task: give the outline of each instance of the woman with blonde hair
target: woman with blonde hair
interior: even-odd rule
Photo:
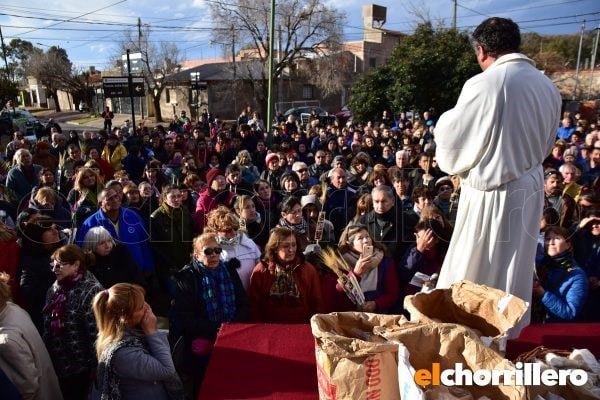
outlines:
[[[186,383],[190,382],[191,390],[195,392],[198,384],[202,379],[215,339],[223,322],[242,322],[246,320],[248,305],[248,299],[237,271],[233,263],[224,263],[221,257],[222,249],[217,241],[217,235],[213,233],[204,233],[193,240],[193,256],[192,261],[175,274],[175,297],[170,316],[172,341],[181,343],[184,350],[181,358],[178,362],[178,369]]]
[[[96,352],[99,362],[98,366],[96,384],[92,391],[92,399],[131,399],[135,398],[160,399],[183,399],[183,388],[175,369],[171,356],[166,333],[157,330],[157,319],[149,305],[145,301],[145,290],[137,285],[126,283],[119,283],[96,294],[92,306],[98,329],[98,338],[96,342]]]
[[[235,199],[233,209],[238,218],[240,226],[239,230],[244,233],[261,248],[264,248],[268,240],[270,228],[257,209],[255,199],[248,195],[238,195]]]
[[[86,218],[95,213],[98,209],[98,200],[97,198],[98,190],[101,185],[98,174],[95,170],[91,168],[84,167],[80,168],[75,179],[74,186],[67,196],[67,200],[71,207],[71,211],[73,212],[73,217],[77,227],[81,227]]]
[[[63,229],[68,229],[72,227],[72,220],[71,213],[64,207],[57,191],[50,187],[42,187],[37,191],[30,201],[29,207],[35,208],[39,209],[41,214],[51,217],[55,223]]]

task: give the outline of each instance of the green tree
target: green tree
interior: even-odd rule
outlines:
[[[390,109],[391,104],[389,90],[392,79],[391,69],[389,65],[384,65],[379,68],[373,70],[367,75],[360,77],[354,84],[352,88],[352,95],[350,101],[349,106],[353,113],[353,119],[356,121],[365,121],[374,120],[381,115],[382,110]]]
[[[24,82],[26,78],[25,71],[26,64],[30,57],[35,51],[42,52],[42,50],[35,48],[31,42],[20,39],[12,39],[6,47],[7,53],[9,76],[11,80]]]
[[[417,110],[427,110],[432,107],[441,112],[453,107],[466,80],[481,71],[477,63],[476,58],[467,33],[449,29],[440,28],[434,29],[430,22],[419,24],[414,34],[401,41],[394,51],[391,58],[391,72],[395,79],[391,84],[391,103],[395,110],[405,110],[413,107]]]
[[[0,76],[0,108],[4,107],[5,101],[9,99],[16,100],[18,95],[18,88],[16,84],[11,80],[8,79],[4,76]]]
[[[392,109],[397,111],[413,109],[422,111],[434,108],[440,113],[454,106],[464,82],[480,71],[467,33],[443,28],[434,28],[429,21],[419,25],[413,35],[403,38],[393,52],[389,62],[372,73],[356,82],[352,89],[351,109],[357,115],[356,119],[364,121],[378,117],[383,109]]]

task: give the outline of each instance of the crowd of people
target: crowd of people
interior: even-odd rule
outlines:
[[[56,127],[31,144],[18,131],[4,151],[0,205],[0,338],[0,385],[2,393],[15,393],[15,398],[56,399],[113,398],[180,398],[196,392],[222,322],[307,323],[316,312],[353,311],[402,314],[404,297],[434,285],[450,243],[461,191],[461,177],[444,173],[436,163],[435,110],[425,111],[417,121],[385,111],[378,121],[340,125],[311,116],[305,125],[291,116],[267,132],[258,112],[245,109],[236,122],[222,122],[205,112],[192,122],[183,112],[167,127],[113,127],[108,131],[61,134]],[[544,162],[544,211],[540,227],[533,288],[535,321],[600,321],[600,128],[576,114],[565,116],[552,152]],[[347,295],[336,273],[321,257],[325,249],[336,250],[347,276],[357,280],[365,300],[358,305]],[[168,319],[168,333],[156,327],[158,317]]]

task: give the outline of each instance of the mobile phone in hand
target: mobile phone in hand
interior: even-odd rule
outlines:
[[[372,245],[364,245],[363,248],[363,255],[362,253],[363,258],[365,258],[369,256],[373,255],[373,250],[374,250]]]

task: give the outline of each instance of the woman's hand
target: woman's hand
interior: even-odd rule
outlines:
[[[579,224],[579,228],[582,229],[591,221],[600,219],[600,218],[592,216],[590,217],[582,218]]]
[[[434,234],[432,230],[431,229],[427,229],[421,234],[415,234],[416,238],[416,246],[417,250],[421,253],[425,252],[427,249],[431,248],[434,242]]]
[[[544,295],[545,291],[539,280],[535,279],[534,278],[533,285],[533,295],[537,297],[541,297]]]
[[[144,333],[147,335],[155,333],[157,330],[157,318],[154,314],[150,306],[147,304],[144,306],[146,307],[144,315],[140,323],[140,326]]]
[[[371,313],[376,311],[376,302],[374,301],[366,301],[361,307],[361,311],[366,312],[371,312]]]
[[[354,275],[358,276],[359,277],[363,275],[365,273],[371,270],[373,267],[371,264],[373,257],[373,255],[368,256],[363,258],[362,254],[357,261],[355,266],[353,270]]]

